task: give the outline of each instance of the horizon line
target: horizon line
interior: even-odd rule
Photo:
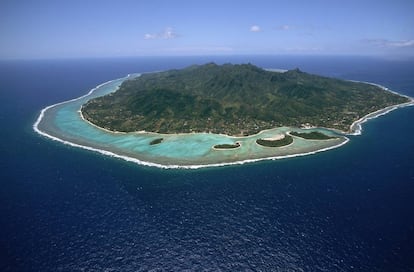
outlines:
[[[378,59],[401,60],[405,60],[407,61],[414,60],[414,56],[389,55],[377,54],[335,54],[331,53],[323,54],[308,54],[304,53],[300,54],[293,54],[271,53],[253,53],[249,54],[243,53],[238,54],[199,54],[177,55],[135,55],[113,56],[75,56],[67,57],[69,56],[47,57],[12,57],[0,58],[0,62],[15,61],[37,61],[68,60],[86,60],[123,59],[146,58],[191,58],[214,57],[284,57],[344,57],[342,58],[350,57],[371,58]]]

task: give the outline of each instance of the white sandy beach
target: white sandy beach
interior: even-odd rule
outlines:
[[[268,141],[276,141],[284,139],[287,136],[284,134],[279,134],[275,135],[271,137],[263,138],[263,140]]]

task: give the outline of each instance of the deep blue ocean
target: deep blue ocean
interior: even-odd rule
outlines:
[[[303,71],[341,78],[374,82],[414,97],[414,61],[392,60],[359,57],[225,56],[219,57],[158,57],[105,59],[0,61],[0,227],[0,271],[414,271],[414,106],[400,109],[364,124],[362,136],[352,136],[350,142],[341,148],[309,156],[226,167],[195,170],[164,170],[141,166],[49,140],[35,133],[31,127],[43,107],[80,96],[100,83],[132,73],[161,70],[214,61],[218,63],[252,63],[262,67],[290,69],[298,67]]]

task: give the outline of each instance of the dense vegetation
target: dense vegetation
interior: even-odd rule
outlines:
[[[221,66],[211,63],[200,66],[196,65],[180,70],[171,70],[163,72],[145,74],[135,79],[125,81],[115,93],[93,99],[86,103],[82,108],[83,116],[92,123],[110,130],[128,132],[141,130],[164,133],[201,132],[223,133],[230,135],[244,135],[253,134],[265,129],[282,126],[299,126],[303,124],[327,127],[348,131],[352,122],[371,112],[396,104],[407,102],[406,98],[383,90],[373,85],[323,77],[305,73],[298,69],[281,73],[267,71],[250,64],[236,65],[226,64]]]
[[[285,135],[285,137],[279,140],[275,140],[257,139],[256,142],[258,144],[267,147],[280,147],[288,145],[292,143],[293,141],[293,137],[289,135]]]
[[[157,138],[153,140],[148,144],[152,145],[156,145],[159,144],[163,142],[163,138]]]
[[[240,147],[240,143],[236,142],[235,144],[219,144],[214,146],[215,149],[232,149]]]
[[[302,133],[298,132],[290,132],[291,135],[306,139],[315,140],[325,140],[337,138],[335,137],[329,136],[320,132],[314,131],[312,132],[306,132]]]

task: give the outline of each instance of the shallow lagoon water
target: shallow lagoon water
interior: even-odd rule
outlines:
[[[106,155],[114,156],[138,163],[165,168],[196,168],[249,162],[266,159],[279,159],[288,157],[305,155],[327,150],[343,145],[347,142],[347,138],[327,129],[317,128],[311,130],[321,131],[328,135],[335,135],[339,138],[327,140],[307,140],[294,136],[294,142],[287,146],[277,148],[265,147],[256,144],[256,140],[260,138],[266,138],[291,131],[299,131],[303,129],[283,127],[266,130],[254,135],[243,137],[234,137],[220,134],[202,133],[174,134],[163,134],[139,132],[125,133],[113,133],[97,127],[84,120],[81,116],[80,107],[90,99],[116,91],[123,81],[140,75],[134,74],[99,85],[84,96],[47,107],[41,113],[34,126],[35,130],[43,135],[64,143],[100,152]],[[241,146],[235,149],[219,150],[212,148],[218,144],[233,144],[238,141]],[[162,143],[154,145],[148,144],[153,140],[160,137],[164,139]]]

